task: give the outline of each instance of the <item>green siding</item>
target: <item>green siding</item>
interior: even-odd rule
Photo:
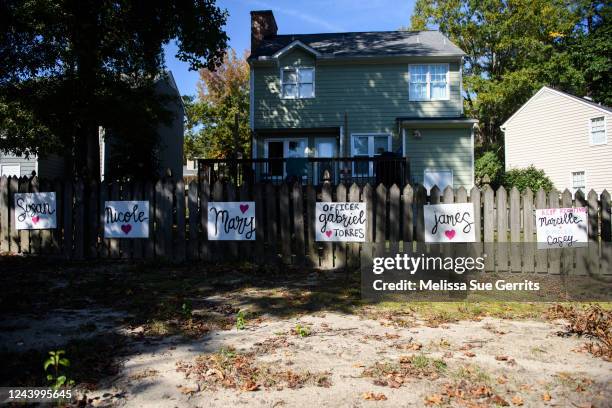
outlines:
[[[406,139],[405,152],[411,163],[411,179],[416,183],[423,183],[424,169],[451,169],[453,173],[453,179],[454,189],[463,186],[468,189],[472,187],[472,155],[471,130],[466,128],[431,129],[418,128],[422,138],[416,139],[413,135],[414,128],[406,128]]]
[[[458,62],[449,62],[450,92],[450,99],[446,101],[409,101],[408,88],[408,63],[424,63],[423,59],[390,63],[344,63],[316,62],[311,55],[297,47],[284,55],[278,63],[262,66],[255,66],[254,93],[255,104],[254,111],[254,129],[269,128],[303,128],[344,126],[344,113],[348,113],[349,133],[392,133],[394,137],[394,147],[400,146],[396,122],[396,117],[455,117],[461,115],[460,75]],[[315,66],[315,98],[307,99],[284,99],[280,97],[280,67],[296,65]]]

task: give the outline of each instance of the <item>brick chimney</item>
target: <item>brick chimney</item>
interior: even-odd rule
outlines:
[[[251,11],[251,53],[253,53],[260,44],[264,38],[276,35],[278,28],[272,10],[262,10],[260,11]]]

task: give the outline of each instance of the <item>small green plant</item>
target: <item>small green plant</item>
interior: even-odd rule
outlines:
[[[246,327],[246,323],[245,314],[242,310],[238,311],[236,319],[236,326],[237,330],[244,330]]]
[[[44,371],[47,372],[47,379],[53,389],[58,389],[64,386],[73,386],[75,382],[68,378],[66,374],[62,372],[63,368],[67,368],[70,366],[70,362],[68,358],[61,356],[65,355],[65,350],[58,350],[56,351],[49,351],[49,357],[44,363]],[[50,368],[52,372],[48,372]]]
[[[311,335],[311,332],[309,328],[301,325],[299,324],[297,324],[294,330],[295,334],[296,334],[300,337],[307,337]]]
[[[192,304],[190,300],[185,300],[181,307],[181,312],[186,319],[190,319],[192,316],[193,311]]]

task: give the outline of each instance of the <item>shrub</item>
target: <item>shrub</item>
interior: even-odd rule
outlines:
[[[481,186],[485,184],[490,184],[495,189],[500,185],[503,175],[504,166],[498,156],[492,151],[487,151],[475,161],[475,181],[476,185]],[[485,178],[488,177],[488,183]]]
[[[515,186],[521,192],[528,187],[534,192],[541,188],[548,192],[554,188],[552,181],[546,176],[543,170],[537,169],[532,165],[527,168],[521,169],[513,169],[505,173],[503,180],[503,184],[506,189],[510,189]]]

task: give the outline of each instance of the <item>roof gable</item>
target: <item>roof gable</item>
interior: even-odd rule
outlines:
[[[499,127],[504,131],[507,125],[530,105],[534,101],[538,99],[543,93],[548,93],[554,96],[565,98],[576,103],[579,103],[598,111],[608,114],[612,114],[612,108],[594,103],[594,102],[563,92],[547,86],[544,86],[537,92]]]
[[[306,45],[300,41],[298,40],[292,42],[288,45],[279,50],[272,55],[273,58],[278,58],[289,51],[297,47],[301,48],[315,56],[320,56],[321,54],[317,51],[311,47]]]

